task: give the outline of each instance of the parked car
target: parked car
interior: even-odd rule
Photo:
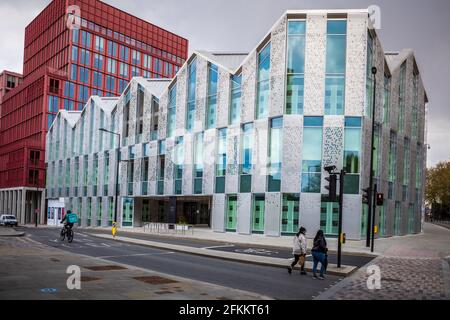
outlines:
[[[18,222],[15,216],[11,215],[1,215],[0,218],[0,225],[3,226],[18,226]]]

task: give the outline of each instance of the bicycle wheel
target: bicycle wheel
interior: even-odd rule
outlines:
[[[74,235],[73,230],[71,229],[69,229],[68,234],[68,242],[71,243],[72,243]]]
[[[60,240],[63,241],[65,240],[65,231],[66,230],[62,229],[60,235]]]

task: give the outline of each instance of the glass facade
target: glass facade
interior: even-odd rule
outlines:
[[[237,222],[237,196],[235,195],[228,195],[227,198],[226,210],[225,221],[225,230],[229,232],[236,232]]]
[[[323,198],[321,202],[320,223],[320,228],[324,233],[326,235],[338,235],[339,217],[339,202],[330,202]]]
[[[167,131],[167,137],[171,137],[175,134],[176,118],[176,103],[177,89],[176,82],[170,89],[169,91],[168,100]]]
[[[359,194],[360,192],[359,184],[360,172],[360,164],[362,136],[361,127],[361,118],[353,117],[347,117],[345,120],[344,147],[344,169],[346,173],[344,181],[344,193],[349,194]]]
[[[305,64],[306,22],[304,21],[290,20],[292,21],[288,21],[288,37],[287,60],[287,80],[286,103],[286,114],[303,114],[304,98],[304,78]]]
[[[203,144],[204,136],[203,132],[201,133],[196,134],[195,138],[194,165],[194,194],[201,194],[203,190],[202,186],[203,182]]]
[[[231,92],[231,99],[230,108],[229,123],[230,125],[239,123],[240,119],[241,107],[241,92],[242,88],[241,85],[242,79],[242,75],[232,75],[230,80]]]
[[[269,155],[269,164],[268,187],[268,192],[279,192],[281,189],[281,177],[282,155],[283,131],[283,118],[279,117],[270,120]]]
[[[240,192],[242,193],[251,192],[251,187],[253,160],[253,143],[254,139],[253,134],[253,123],[249,123],[242,125],[242,129],[241,144],[242,148],[241,152],[240,179]]]
[[[216,160],[216,182],[215,193],[225,193],[225,179],[227,164],[227,128],[223,128],[218,130],[218,136]]]
[[[390,113],[391,93],[391,77],[385,74],[384,77],[384,88],[383,109],[383,122],[387,125],[390,121]]]
[[[252,233],[258,233],[260,234],[264,233],[265,203],[265,196],[263,195],[254,195],[253,197],[252,210]]]
[[[397,134],[391,130],[390,135],[389,153],[388,182],[388,187],[389,185],[388,194],[388,198],[390,199],[394,199],[395,195],[394,193],[395,189],[395,183],[397,175]]]
[[[301,191],[307,193],[320,193],[322,164],[322,153],[323,131],[323,117],[304,117],[303,141],[302,166]]]
[[[195,118],[196,102],[196,85],[197,71],[196,73],[197,65],[197,61],[195,58],[191,63],[188,68],[188,89],[187,102],[186,125],[186,130],[189,132],[193,131]]]
[[[208,95],[207,99],[206,122],[206,128],[209,129],[214,128],[216,123],[217,98],[218,86],[217,88],[218,78],[218,69],[216,65],[210,63],[208,70]]]
[[[397,125],[398,127],[398,131],[400,134],[403,133],[404,129],[404,118],[405,106],[406,100],[405,102],[406,81],[406,62],[405,62],[401,65],[400,72],[399,89],[398,104],[399,108],[398,115],[398,121]]]
[[[327,25],[327,38],[326,61],[325,94],[325,115],[344,115],[345,89],[346,50],[347,20],[328,20]]]
[[[283,194],[282,213],[282,225],[281,229],[282,235],[290,235],[298,233],[300,216],[299,208],[300,198],[299,194]]]
[[[175,159],[174,166],[174,193],[177,194],[182,194],[182,183],[183,175],[184,153],[184,148],[183,141],[184,141],[183,137],[177,137],[175,140],[174,161]]]
[[[268,113],[269,100],[270,82],[270,58],[271,44],[269,43],[259,52],[258,57],[257,90],[256,113],[256,118],[259,119],[267,117]]]

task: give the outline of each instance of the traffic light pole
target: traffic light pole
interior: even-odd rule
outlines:
[[[369,202],[368,207],[367,228],[366,235],[366,247],[370,247],[371,239],[372,221],[372,212],[373,190],[373,167],[374,145],[375,123],[375,119],[376,85],[376,76],[377,70],[374,66],[372,69],[372,74],[374,79],[373,94],[372,117],[371,143],[370,146],[370,162],[369,167],[370,171],[369,176],[369,183],[368,198]]]
[[[339,234],[338,243],[337,266],[339,269],[341,266],[341,261],[342,241],[342,228],[343,208],[344,181],[345,171],[341,170],[340,174],[340,178],[339,201],[339,217],[338,236]]]
[[[377,184],[374,185],[373,196],[373,212],[372,216],[373,226],[371,234],[371,252],[374,252],[374,247],[375,229],[375,220],[377,201]]]

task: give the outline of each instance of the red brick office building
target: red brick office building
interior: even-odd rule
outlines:
[[[45,223],[45,139],[46,133],[59,109],[80,110],[91,95],[108,96],[119,96],[133,76],[141,76],[151,78],[172,78],[187,59],[188,41],[181,37],[102,2],[97,0],[54,0],[25,28],[23,82],[5,94],[1,105],[0,134],[0,213],[16,214],[21,224],[38,222]]]

